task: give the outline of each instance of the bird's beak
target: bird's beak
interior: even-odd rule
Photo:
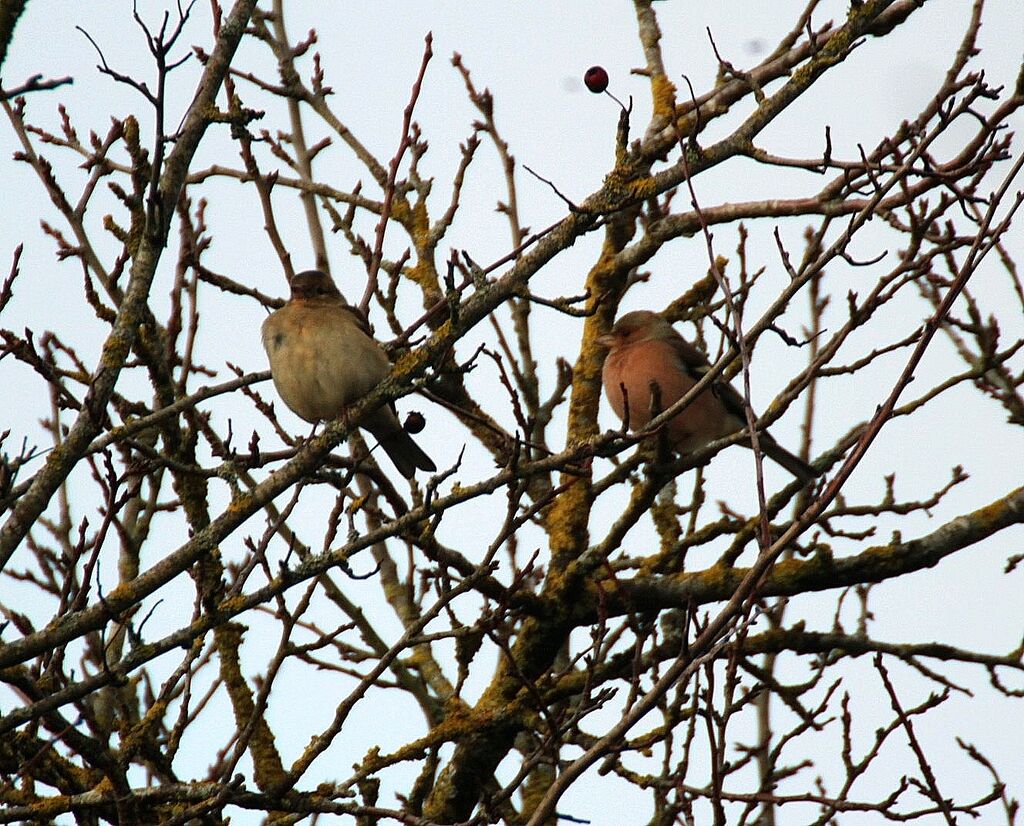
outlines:
[[[597,343],[598,343],[608,348],[610,348],[615,344],[616,338],[612,333],[608,333],[600,336],[596,339]]]

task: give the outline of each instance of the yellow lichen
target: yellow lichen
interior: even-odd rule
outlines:
[[[651,77],[652,103],[655,117],[671,118],[674,114],[676,103],[676,86],[663,74],[656,74]]]

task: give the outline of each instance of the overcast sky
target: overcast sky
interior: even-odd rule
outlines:
[[[634,132],[641,135],[650,112],[646,80],[629,72],[643,63],[631,4],[626,2],[294,2],[287,5],[292,39],[315,27],[335,111],[381,161],[389,159],[400,135],[401,116],[428,31],[433,33],[435,55],[415,114],[431,147],[424,166],[444,194],[475,115],[449,57],[460,52],[477,85],[493,91],[497,124],[520,164],[517,176],[523,221],[536,230],[564,216],[566,206],[547,186],[522,170],[525,163],[575,200],[596,190],[612,164],[617,107],[608,97],[591,95],[581,84],[587,66],[603,64],[618,98],[635,100]],[[758,143],[778,154],[819,156],[825,143],[820,123],[830,124],[835,156],[852,158],[918,112],[937,89],[962,34],[969,5],[965,0],[931,0],[906,30],[882,43],[871,40],[764,133]],[[59,125],[58,102],[65,103],[80,134],[108,131],[110,118],[136,113],[147,136],[153,120],[137,93],[98,73],[96,49],[75,26],[88,30],[113,68],[152,80],[152,64],[127,2],[80,3],[32,0],[16,32],[4,70],[3,85],[14,86],[33,74],[74,77],[74,86],[31,96],[28,119],[52,129]],[[17,295],[0,318],[0,328],[59,331],[93,364],[104,332],[95,319],[81,316],[81,274],[77,264],[56,262],[53,242],[40,228],[40,218],[63,225],[30,168],[9,161],[18,141],[6,120],[0,123],[0,185],[5,213],[0,221],[0,276],[6,275],[15,245],[25,244]],[[1011,649],[1021,637],[1021,577],[1002,577],[1010,532],[913,579],[917,602],[907,605],[907,586],[877,589],[878,614],[898,618],[901,638],[942,641],[997,652]],[[1007,488],[1007,472],[1019,474],[1024,437],[1001,431],[997,440],[970,426],[979,394],[965,393],[959,421],[938,410],[925,429],[887,431],[854,479],[850,494],[877,499],[885,472],[896,469],[906,492],[933,489],[957,461],[965,464],[973,479],[949,510],[936,509],[936,519],[983,504]],[[720,53],[738,66],[752,65],[774,46],[804,4],[787,0],[728,0],[712,3],[658,2],[666,67],[685,95],[684,73],[699,93],[713,83],[717,66],[706,30],[709,26]],[[271,294],[285,294],[283,274],[264,233],[254,190],[223,182],[205,187],[213,246],[206,265]],[[485,265],[509,252],[506,219],[493,210],[503,193],[494,153],[484,146],[462,199],[468,208],[445,241]],[[941,726],[975,714],[971,741],[994,756],[1019,754],[1024,715],[998,719],[960,697],[936,714],[928,745],[959,771],[971,772]],[[735,162],[699,178],[697,195],[707,204],[814,193],[823,180],[804,175],[772,174]],[[248,371],[267,367],[257,332],[263,311],[247,302],[200,338],[202,360],[226,380],[228,359]],[[1021,65],[1024,15],[1019,0],[988,3],[979,62],[993,85],[1012,84]],[[707,253],[700,238],[673,243],[652,264],[658,277],[628,297],[625,308],[661,308],[707,269]],[[40,438],[37,421],[47,411],[26,401],[40,384],[27,368],[7,358],[0,365],[6,410],[0,429],[13,428],[10,446]],[[607,824],[629,822],[636,799],[609,777],[569,794],[560,809]],[[531,285],[548,297],[578,293],[601,240],[596,233],[580,241]],[[314,264],[300,210],[282,198],[279,219],[298,270]],[[338,235],[329,239],[332,271],[350,298],[358,298],[365,273]],[[459,445],[451,443],[446,414],[424,408],[429,419],[422,443],[441,466],[453,462]],[[367,176],[352,156],[340,150],[326,154],[319,174],[344,190]],[[538,343],[538,356],[549,378],[556,357],[574,358],[579,328],[567,325]],[[225,131],[212,129],[194,166],[240,164]],[[173,123],[192,99],[198,65],[193,58],[176,74],[169,98]],[[236,63],[274,80],[274,64],[264,48],[246,42]],[[181,43],[211,44],[208,4],[199,1]],[[44,151],[74,194],[84,177],[73,159],[49,146]],[[752,228],[752,255],[778,266],[771,224]],[[750,474],[749,454],[732,447],[737,463],[713,471],[724,490]],[[245,83],[239,86],[250,105],[267,109],[266,128],[288,128],[283,112]],[[217,409],[245,434],[260,422],[244,399]],[[881,391],[877,386],[860,396],[833,398],[836,406],[859,405],[868,416]],[[173,277],[174,256],[161,262],[154,293],[166,295]],[[784,236],[796,249],[806,221],[779,222]],[[779,386],[766,362],[757,393],[768,399]],[[791,416],[775,435],[795,446],[799,416]],[[845,3],[825,3],[815,22],[844,16]],[[144,0],[139,12],[156,27],[163,5]],[[724,135],[738,120],[728,117],[708,131],[705,142]],[[940,605],[968,605],[947,623],[936,619]],[[723,230],[717,239],[723,254],[732,255],[736,234]],[[830,423],[825,415],[823,441],[843,430],[849,419]],[[117,202],[107,196],[92,214],[93,227]],[[345,768],[365,751],[364,743],[338,758]],[[940,374],[946,365],[939,359],[923,364],[922,375]],[[1007,242],[1019,262],[1024,245],[1017,230]],[[299,434],[306,424],[285,412],[281,422]],[[487,472],[489,459],[471,455],[469,468]],[[922,515],[906,523],[925,532],[935,526]],[[304,746],[308,732],[302,728],[285,754]],[[983,271],[972,286],[983,296],[988,285]],[[474,381],[493,386],[495,374],[484,371]],[[310,142],[326,133],[310,120]],[[490,334],[482,327],[467,344]],[[616,424],[605,409],[603,426]],[[280,705],[270,714],[287,718]]]

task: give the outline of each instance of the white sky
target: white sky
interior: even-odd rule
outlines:
[[[593,63],[606,67],[616,96],[635,98],[634,135],[642,134],[649,111],[645,80],[628,72],[642,63],[631,4],[624,2],[515,3],[299,2],[288,4],[288,29],[294,40],[315,26],[335,110],[382,162],[392,155],[426,31],[433,31],[435,53],[416,114],[431,147],[423,168],[436,177],[434,210],[446,201],[458,148],[476,115],[448,58],[459,51],[477,86],[493,92],[497,122],[519,163],[517,178],[523,223],[536,230],[563,216],[564,203],[521,168],[525,163],[577,200],[595,190],[611,165],[617,106],[581,86],[582,73]],[[830,124],[835,156],[854,157],[858,142],[869,148],[922,107],[935,91],[959,42],[969,5],[965,0],[931,0],[905,32],[881,42],[870,40],[760,137],[758,144],[779,154],[820,155],[824,124]],[[126,2],[86,4],[33,0],[16,33],[4,71],[3,85],[14,86],[35,72],[75,77],[74,87],[30,96],[29,120],[55,129],[57,102],[66,103],[79,133],[108,131],[110,117],[138,113],[145,135],[152,135],[152,118],[136,93],[96,72],[97,53],[75,26],[87,29],[115,69],[153,79],[149,57]],[[851,501],[873,501],[883,489],[882,474],[896,470],[901,498],[926,496],[961,462],[973,478],[928,519],[921,514],[903,523],[904,538],[928,532],[954,513],[967,512],[1019,484],[1024,436],[1002,426],[1006,417],[972,390],[905,425],[896,423],[885,432],[847,489]],[[1024,533],[1019,529],[961,553],[939,567],[874,591],[875,636],[889,640],[940,641],[1000,654],[1019,643],[1024,615],[1020,574],[1000,575],[1007,556],[1019,552]],[[102,340],[100,325],[83,313],[79,266],[55,261],[53,243],[39,228],[40,217],[64,227],[29,167],[9,161],[17,141],[6,121],[0,125],[0,186],[5,207],[0,227],[0,274],[6,274],[14,246],[25,244],[16,297],[0,318],[0,327],[56,331],[92,364]],[[700,94],[713,80],[717,68],[704,27],[710,27],[720,52],[738,66],[753,65],[788,27],[803,3],[786,0],[734,0],[702,4],[657,2],[668,74],[688,76]],[[982,673],[970,671],[977,698],[953,700],[921,726],[929,754],[936,758],[941,788],[985,786],[952,739],[960,733],[1012,773],[1024,720],[1022,705],[996,705]],[[213,244],[206,265],[269,293],[285,293],[283,275],[264,233],[254,190],[218,182],[203,189]],[[504,193],[493,151],[485,144],[469,174],[460,217],[443,246],[466,249],[485,265],[509,251],[506,220],[492,210]],[[199,337],[200,359],[226,379],[226,359],[252,371],[266,368],[257,330],[262,312],[247,301],[220,308],[212,297],[201,309],[228,318]],[[737,161],[699,178],[697,192],[704,204],[814,193],[825,181],[803,174],[771,175]],[[988,3],[979,61],[992,85],[1011,84],[1019,70],[1024,34],[1019,0]],[[677,240],[651,263],[652,283],[630,293],[624,309],[663,306],[707,269],[703,240]],[[637,822],[636,807],[646,805],[623,784],[592,773],[558,808],[598,824]],[[6,450],[39,437],[38,380],[10,357],[0,363],[0,384],[8,400],[0,429],[13,428]],[[871,412],[903,362],[899,358],[878,372],[878,386],[823,388],[822,445]],[[595,233],[561,256],[531,284],[536,293],[551,297],[578,293],[600,239]],[[733,447],[709,471],[716,496],[749,508],[750,454]],[[579,326],[543,310],[536,317],[561,327],[536,341],[548,388],[556,356],[574,359]],[[453,461],[461,444],[445,414],[410,401],[429,415],[422,442],[441,467]],[[314,264],[298,204],[280,196],[278,219],[298,270]],[[332,270],[350,299],[362,292],[362,265],[351,259],[342,236],[329,236]],[[318,163],[319,175],[343,190],[368,175],[338,146]],[[240,396],[215,405],[215,424],[231,417],[238,435],[261,426],[267,447],[270,434]],[[211,129],[194,166],[240,164],[224,130]],[[279,696],[269,714],[279,726],[286,760],[304,746],[311,730],[280,726],[293,712]],[[771,351],[758,352],[755,401],[770,399],[789,373],[775,370]],[[779,270],[770,223],[751,224],[751,258]],[[1007,290],[991,261],[971,285],[997,311]],[[364,753],[368,741],[356,735],[350,753],[335,751],[317,767],[325,777],[341,774]],[[191,100],[195,60],[179,71],[170,96],[171,123]],[[288,128],[282,109],[242,83],[247,104],[268,110],[262,127]],[[208,5],[200,1],[181,43],[209,45]],[[248,42],[235,65],[276,77],[266,50]],[[45,148],[74,197],[84,177],[65,154]],[[948,368],[940,341],[920,371],[921,387]],[[828,598],[794,604],[792,617],[805,613],[827,629]],[[873,678],[867,662],[850,666],[846,689],[855,693]],[[173,243],[158,271],[155,294],[167,294],[173,275]],[[781,442],[796,445],[799,417],[794,410],[774,431]],[[333,707],[331,677],[311,688],[307,673],[293,690],[326,693],[324,709]],[[716,232],[718,251],[733,258],[735,228]],[[96,238],[103,211],[120,209],[108,196],[89,213]],[[470,455],[466,475],[482,475],[492,466],[486,456]],[[494,389],[494,371],[482,365],[471,379],[477,387]],[[806,221],[779,224],[795,250]],[[155,26],[164,5],[142,2],[140,12]],[[908,706],[933,689],[908,680]],[[474,547],[464,528],[444,537],[452,544]],[[863,257],[875,254],[885,237],[868,234]],[[626,550],[639,553],[650,534],[629,537]],[[1007,241],[1020,262],[1024,246],[1017,230]],[[705,143],[738,121],[731,117],[711,128]],[[306,426],[285,411],[281,421],[300,434]],[[311,143],[325,132],[312,118],[306,122]],[[459,525],[488,517],[485,502]],[[393,227],[389,255],[398,256],[401,238]],[[482,325],[463,350],[492,333]],[[900,304],[893,312],[924,314],[923,308]],[[172,627],[175,607],[153,623]],[[382,747],[406,740],[398,726]],[[368,738],[381,733],[377,720],[366,720]],[[880,524],[877,542],[885,541],[892,527]],[[838,19],[846,4],[825,3]],[[785,318],[797,330],[802,309]],[[359,228],[370,237],[374,224],[365,218]],[[303,697],[303,715],[317,714]],[[603,426],[616,424],[606,409]],[[419,314],[411,302],[404,318]],[[234,823],[252,822],[235,812]],[[843,823],[871,823],[851,816]]]

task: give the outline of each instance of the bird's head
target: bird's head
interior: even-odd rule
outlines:
[[[328,274],[318,270],[307,270],[293,276],[289,282],[292,300],[297,300],[309,302],[334,302],[342,299],[341,294]]]
[[[621,316],[615,323],[610,332],[598,338],[600,343],[612,349],[628,346],[640,342],[656,338],[671,337],[674,332],[669,322],[660,315],[650,311],[632,311]]]

